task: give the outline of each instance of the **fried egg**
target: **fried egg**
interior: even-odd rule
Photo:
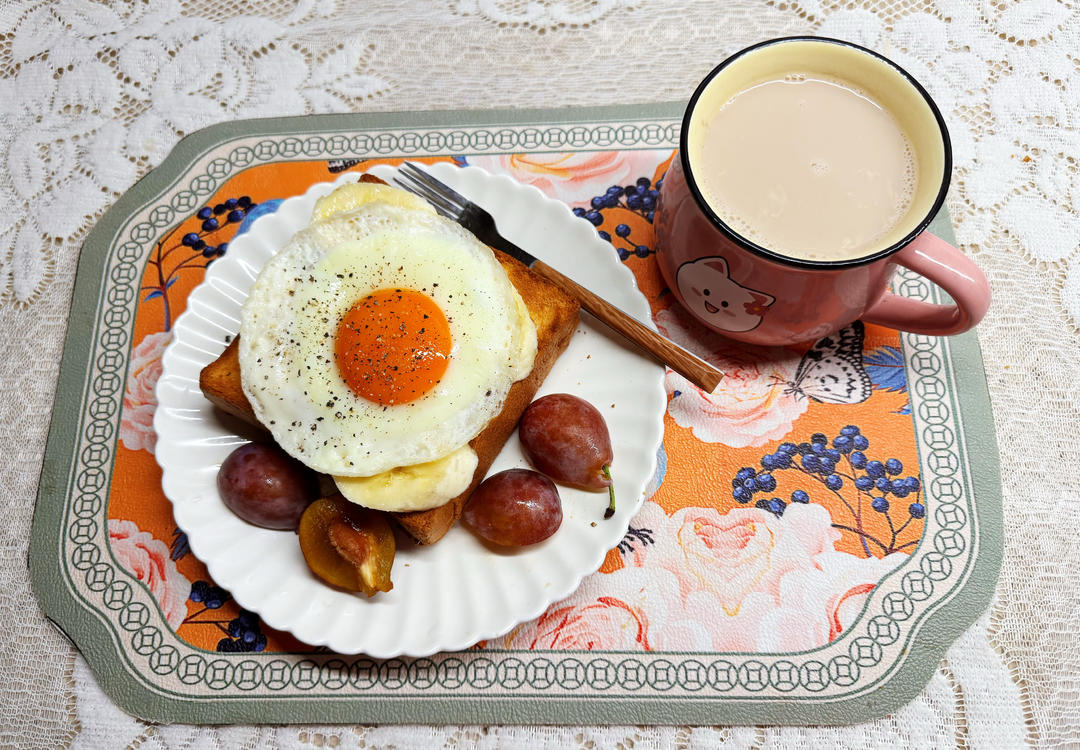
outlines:
[[[340,477],[370,477],[390,470],[438,461],[466,446],[501,410],[510,386],[530,372],[536,353],[536,331],[524,303],[491,250],[455,223],[433,214],[429,206],[408,193],[387,186],[360,184],[343,187],[317,204],[311,222],[263,267],[242,309],[239,350],[242,386],[258,418],[284,450],[315,470]],[[434,503],[453,487],[445,486],[419,504]],[[462,459],[450,462],[460,470]]]

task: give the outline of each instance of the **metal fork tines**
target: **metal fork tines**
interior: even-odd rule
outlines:
[[[499,233],[494,219],[485,209],[474,203],[445,183],[410,162],[403,162],[393,180],[401,187],[424,198],[442,215],[462,225],[485,243],[508,253],[527,265],[531,266],[535,262],[536,258],[508,240]]]
[[[428,200],[439,213],[456,221],[457,215],[470,203],[466,198],[441,181],[409,162],[403,162],[398,170],[398,174],[392,179],[405,189],[415,193]]]

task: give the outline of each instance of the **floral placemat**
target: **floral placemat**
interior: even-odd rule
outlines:
[[[859,323],[807,346],[755,350],[698,328],[674,303],[655,264],[651,221],[657,190],[677,143],[679,106],[609,110],[332,116],[239,122],[195,133],[119,201],[89,237],[80,260],[72,316],[34,523],[30,560],[34,589],[45,611],[81,649],[107,692],[127,711],[158,721],[658,723],[852,723],[880,716],[917,694],[950,643],[986,607],[1001,560],[1001,514],[997,456],[981,360],[974,335],[932,339]],[[328,653],[264,626],[256,614],[240,609],[191,553],[160,489],[152,420],[160,357],[189,293],[249,224],[314,183],[404,158],[475,165],[535,185],[593,224],[635,276],[660,331],[717,364],[729,376],[709,395],[669,371],[664,443],[647,499],[622,542],[572,596],[504,636],[459,653],[387,661]],[[853,364],[857,385],[846,403],[832,401],[818,385],[840,374],[829,365],[838,358]],[[936,301],[941,293],[919,277],[901,271],[894,285],[901,294]],[[931,229],[951,240],[949,220],[942,215]]]

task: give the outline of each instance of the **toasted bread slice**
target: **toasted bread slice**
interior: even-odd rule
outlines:
[[[460,517],[466,500],[483,478],[506,441],[513,432],[522,413],[532,400],[560,354],[564,351],[577,326],[579,305],[577,301],[550,282],[531,271],[521,263],[499,251],[494,253],[521,296],[537,329],[538,348],[533,367],[527,377],[512,384],[501,412],[470,443],[479,460],[472,482],[465,492],[444,505],[430,510],[390,514],[398,524],[420,544],[431,544],[441,539]],[[208,400],[223,411],[261,428],[242,389],[238,353],[237,339],[233,340],[219,358],[205,367],[200,374],[200,388]]]

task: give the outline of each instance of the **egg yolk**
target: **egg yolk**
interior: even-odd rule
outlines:
[[[383,289],[371,293],[355,303],[344,315],[338,327],[335,343],[335,354],[338,367],[344,380],[357,395],[382,405],[404,404],[416,400],[434,388],[445,372],[449,362],[451,339],[448,322],[443,312],[433,299],[418,291],[406,289]]]

